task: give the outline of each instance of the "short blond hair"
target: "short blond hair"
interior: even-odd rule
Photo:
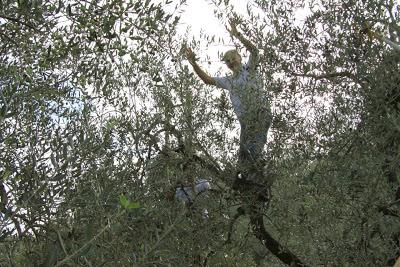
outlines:
[[[242,59],[240,55],[237,51],[238,50],[232,49],[234,50],[230,50],[226,52],[225,52],[222,58],[223,61],[226,61],[230,59],[236,58],[240,60],[241,62],[241,58]]]

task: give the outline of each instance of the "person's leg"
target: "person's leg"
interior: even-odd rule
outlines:
[[[238,163],[239,170],[238,173],[242,174],[236,178],[233,185],[233,189],[241,191],[246,200],[251,202],[260,201],[264,203],[268,201],[270,197],[269,190],[271,183],[267,181],[264,175],[264,169],[265,161],[263,157],[263,153],[264,147],[267,141],[267,135],[271,122],[271,118],[268,113],[261,117],[262,119],[255,123],[254,122],[247,124],[241,124],[240,143]]]
[[[239,172],[241,173],[242,179],[246,179],[247,173],[248,175],[248,170],[250,167],[252,163],[252,153],[250,150],[250,142],[251,138],[249,130],[249,126],[241,123],[240,140],[238,158],[238,164]]]
[[[254,175],[260,176],[262,172],[265,162],[263,155],[264,147],[267,141],[267,135],[271,122],[271,117],[268,112],[260,113],[260,117],[257,121],[246,123],[247,124],[242,123],[241,126],[240,140],[239,159],[239,171],[247,176],[249,176],[250,171]],[[262,179],[259,176],[257,180]]]

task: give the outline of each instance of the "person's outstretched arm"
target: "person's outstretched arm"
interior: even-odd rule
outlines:
[[[187,48],[186,51],[186,57],[191,65],[192,65],[194,70],[204,83],[210,85],[216,85],[216,81],[204,71],[201,68],[197,63],[196,61],[196,57],[194,53],[191,48]]]
[[[258,64],[259,58],[259,52],[256,46],[250,41],[241,34],[237,29],[236,23],[232,20],[231,19],[229,23],[230,25],[230,30],[227,26],[227,28],[230,34],[239,40],[246,48],[250,53],[249,66],[250,69],[255,69]]]

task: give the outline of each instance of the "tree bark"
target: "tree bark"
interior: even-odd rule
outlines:
[[[265,228],[262,214],[257,213],[250,216],[250,221],[252,225],[254,233],[257,239],[259,239],[266,248],[281,261],[289,266],[294,267],[306,267],[306,265],[295,255],[290,251],[284,247],[267,232]]]

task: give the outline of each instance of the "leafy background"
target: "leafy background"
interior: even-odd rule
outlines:
[[[0,266],[286,266],[283,262],[259,240],[249,217],[238,212],[243,200],[231,189],[238,143],[236,123],[226,94],[213,94],[213,89],[203,85],[184,62],[181,36],[177,33],[180,11],[186,1],[136,1],[132,0],[76,1],[4,0],[0,5]],[[273,107],[274,119],[266,149],[269,161],[268,178],[273,181],[271,199],[263,210],[264,229],[308,266],[392,266],[400,254],[399,171],[400,92],[399,51],[370,35],[369,28],[395,42],[400,43],[399,4],[393,0],[303,1],[276,1],[249,0],[247,15],[241,17],[240,30],[258,46],[262,56],[260,66]],[[189,209],[172,198],[176,183],[200,178],[211,180],[212,189],[207,195],[198,197],[193,208]],[[228,1],[209,1],[221,23],[236,15]],[[311,11],[300,24],[296,19],[297,9],[305,7]],[[194,48],[212,43],[212,37],[188,42]]]

